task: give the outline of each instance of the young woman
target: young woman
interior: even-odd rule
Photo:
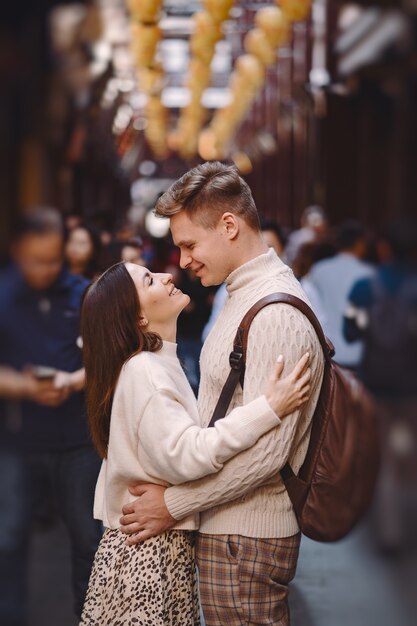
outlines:
[[[82,626],[109,626],[133,624],[140,626],[196,626],[200,624],[192,531],[198,528],[198,519],[191,517],[183,519],[171,530],[134,546],[128,546],[118,526],[123,504],[132,499],[127,487],[136,482],[176,484],[219,471],[229,458],[254,444],[260,436],[280,423],[280,418],[302,404],[307,398],[309,386],[308,354],[302,358],[289,376],[280,380],[283,364],[279,361],[263,396],[231,413],[212,428],[201,428],[195,397],[176,356],[176,320],[190,298],[175,287],[170,274],[153,274],[143,266],[120,263],[111,267],[87,290],[82,307],[82,332],[87,382],[87,404],[90,428],[97,450],[104,459],[96,489],[94,516],[103,521],[105,531],[97,552],[81,621]]]

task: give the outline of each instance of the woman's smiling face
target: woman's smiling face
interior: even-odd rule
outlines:
[[[180,290],[176,288],[172,281],[172,275],[167,273],[153,273],[145,267],[130,263],[126,263],[125,266],[131,277],[137,290],[140,304],[141,316],[153,327],[172,322],[176,320],[179,314],[187,305],[190,301],[189,296],[185,294]]]

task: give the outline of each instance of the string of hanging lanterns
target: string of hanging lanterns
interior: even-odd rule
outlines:
[[[231,94],[231,100],[229,104],[217,110],[207,128],[200,133],[199,140],[199,155],[206,160],[224,159],[228,154],[231,142],[241,124],[247,115],[259,91],[264,85],[267,67],[276,63],[279,58],[279,48],[288,44],[291,36],[291,26],[293,22],[305,20],[309,14],[311,6],[311,0],[277,0],[277,6],[262,7],[255,14],[255,26],[246,35],[243,43],[245,52],[237,58],[234,68],[229,81],[229,87]]]
[[[181,109],[176,130],[171,133],[169,139],[169,144],[172,149],[177,150],[182,157],[186,159],[194,157],[197,153],[199,133],[207,117],[207,111],[202,104],[202,94],[209,85],[211,80],[211,62],[215,53],[216,44],[223,37],[222,30],[222,23],[228,18],[230,10],[233,4],[233,0],[203,0],[204,10],[196,12],[193,17],[193,30],[190,40],[190,59],[185,84],[190,95],[190,100],[187,106]]]
[[[144,112],[147,122],[144,132],[148,142],[156,158],[166,158],[171,150],[179,153],[182,158],[191,159],[198,154],[205,160],[223,159],[230,156],[231,143],[266,80],[267,68],[279,61],[279,49],[290,42],[292,31],[292,23],[306,20],[310,14],[312,0],[276,0],[272,5],[259,8],[255,15],[254,27],[248,31],[243,40],[244,52],[236,59],[228,86],[231,96],[229,103],[216,111],[207,127],[203,128],[208,114],[202,103],[202,95],[211,82],[211,64],[217,43],[222,37],[222,23],[228,19],[234,0],[203,0],[203,9],[193,14],[193,31],[189,41],[190,57],[185,83],[189,93],[189,103],[181,109],[175,130],[168,133],[169,115],[161,100],[161,94],[164,84],[163,68],[155,59],[156,50],[162,35],[159,22],[162,0],[127,0],[132,22],[132,52],[137,66],[139,85],[148,97]]]
[[[165,158],[169,152],[167,140],[167,133],[169,117],[169,113],[161,100],[161,94],[164,84],[164,72],[161,64],[156,61],[155,56],[162,33],[159,23],[161,11],[162,0],[127,0],[131,18],[131,49],[137,68],[138,80],[141,90],[147,94],[147,99],[144,110],[147,123],[144,129],[145,136],[150,147],[157,158]]]

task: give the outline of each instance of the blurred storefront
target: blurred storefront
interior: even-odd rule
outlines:
[[[322,123],[323,169],[323,184],[326,190],[326,205],[332,214],[334,210],[338,217],[355,216],[369,224],[378,225],[386,218],[402,213],[417,214],[417,191],[414,179],[415,166],[417,162],[417,105],[416,25],[417,4],[413,2],[380,2],[362,2],[354,6],[348,3],[330,4],[329,23],[335,25],[329,29],[329,64],[332,80],[325,89],[326,113]]]
[[[5,8],[0,35],[2,89],[0,123],[6,138],[0,149],[2,193],[1,242],[3,251],[14,214],[36,204],[49,204],[96,221],[103,228],[113,229],[128,213],[144,230],[146,216],[160,191],[190,167],[211,157],[234,161],[251,186],[261,215],[291,228],[298,225],[300,213],[309,204],[322,204],[332,221],[354,216],[371,225],[399,211],[415,212],[417,191],[413,180],[417,143],[416,86],[416,4],[413,0],[349,3],[333,0],[283,0],[279,2],[185,1],[94,0],[74,3],[45,0],[36,3],[26,0]]]

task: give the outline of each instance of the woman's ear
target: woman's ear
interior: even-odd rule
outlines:
[[[143,327],[148,325],[148,321],[145,317],[141,316],[139,319],[139,326],[141,326]]]

